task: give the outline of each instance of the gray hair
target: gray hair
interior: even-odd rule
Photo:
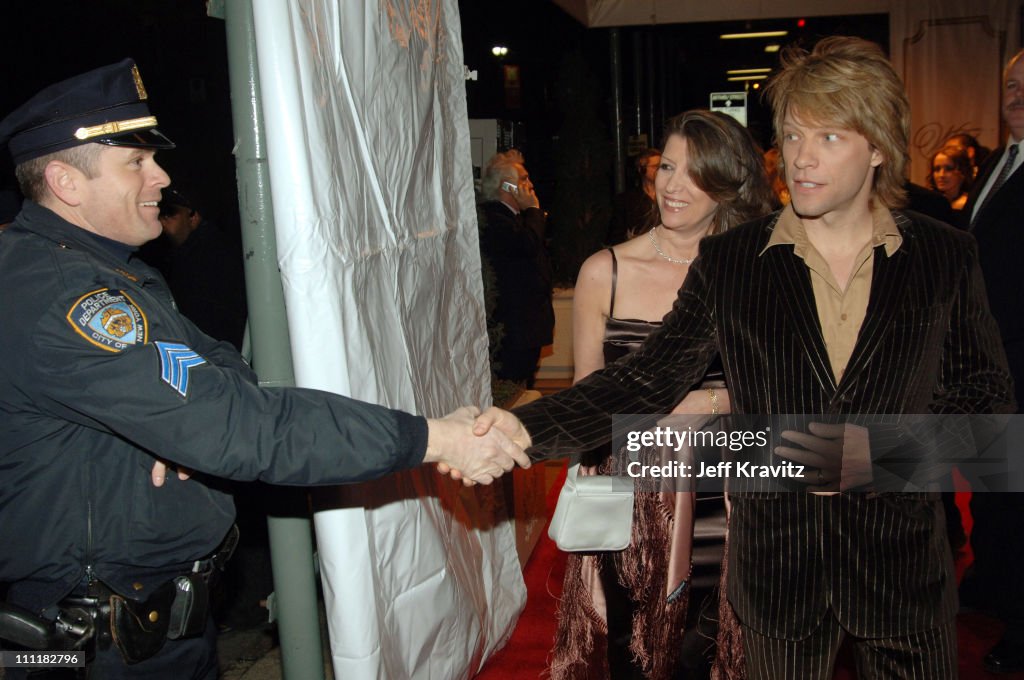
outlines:
[[[481,180],[481,195],[484,200],[495,200],[500,192],[500,186],[503,181],[509,181],[518,184],[518,174],[514,166],[518,164],[524,164],[522,153],[515,149],[510,150],[496,154],[488,161],[483,170]]]

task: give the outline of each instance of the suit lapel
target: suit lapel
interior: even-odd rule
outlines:
[[[906,231],[907,218],[901,213],[892,213],[904,238],[900,248],[891,256],[887,256],[883,247],[874,247],[871,288],[867,310],[855,345],[840,384],[840,389],[853,380],[864,368],[881,345],[880,340],[886,329],[893,323],[906,295],[907,278],[910,270],[908,252],[913,247],[912,236]]]
[[[974,208],[978,201],[980,193],[992,175],[1000,166],[1007,147],[1003,146],[992,152],[979,172],[964,208],[965,213],[968,217],[970,231],[974,231],[976,225],[985,224],[984,215],[992,211],[1002,209],[999,205],[1009,197],[1018,195],[1024,188],[1024,172],[1021,165],[1008,177],[1005,183],[985,206],[983,211],[978,214],[974,220],[970,220],[970,215],[974,213]]]
[[[973,231],[979,227],[983,228],[988,221],[986,215],[997,215],[1006,210],[1006,202],[1010,201],[1010,197],[1018,196],[1024,189],[1024,164],[1014,171],[994,196],[981,209],[976,218],[972,223],[971,230]]]
[[[826,394],[833,394],[837,388],[823,339],[812,287],[807,268],[802,259],[793,254],[793,247],[789,245],[770,247],[764,254],[769,270],[780,293],[780,306],[791,317],[796,334],[804,348],[806,357]]]

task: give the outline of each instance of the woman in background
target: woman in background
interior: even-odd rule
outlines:
[[[624,552],[569,555],[551,670],[552,678],[659,678],[707,676],[714,653],[717,599],[708,597],[718,583],[725,527],[722,495],[694,504],[694,493],[636,493],[632,544]],[[574,307],[574,356],[576,381],[639,347],[668,313],[697,253],[700,239],[770,212],[773,196],[758,147],[744,127],[726,115],[696,109],[667,121],[660,165],[655,178],[655,193],[660,220],[652,229],[624,243],[596,253],[583,264],[576,284]],[[726,413],[729,401],[719,368],[712,367],[702,383],[695,386],[673,413],[701,414]],[[710,515],[699,521],[712,527],[709,545],[693,546],[693,515]],[[600,466],[606,474],[615,467],[611,459]],[[691,575],[691,555],[704,554],[695,561]],[[693,601],[688,623],[687,600]]]
[[[763,155],[767,176],[775,198],[773,204],[773,208],[778,209],[788,205],[790,201],[790,195],[785,179],[782,174],[781,163],[781,155],[778,148],[774,147],[765,151]]]
[[[658,149],[648,148],[638,154],[634,160],[636,186],[616,196],[613,203],[612,216],[604,242],[607,246],[614,246],[627,240],[637,234],[645,232],[658,223],[658,214],[655,203],[654,179],[660,164],[660,153]]]
[[[955,212],[963,211],[971,185],[973,174],[970,158],[966,150],[960,147],[952,146],[946,146],[933,154],[930,166],[931,170],[926,180],[928,187],[943,194]]]

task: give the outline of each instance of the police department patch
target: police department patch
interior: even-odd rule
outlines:
[[[88,293],[77,300],[67,314],[67,318],[74,330],[92,344],[111,352],[120,352],[132,345],[145,343],[148,335],[148,327],[145,315],[136,303],[123,291],[105,288]]]

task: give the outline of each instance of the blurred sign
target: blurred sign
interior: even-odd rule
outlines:
[[[746,92],[723,92],[723,93],[710,93],[710,110],[720,112],[729,115],[738,121],[745,127],[747,126],[747,96]]]
[[[518,109],[521,105],[521,88],[520,69],[518,65],[505,65],[503,68],[505,99],[506,108],[513,109]]]
[[[637,156],[648,148],[648,137],[646,133],[641,133],[637,135],[632,135],[628,137],[627,146],[627,156]]]

